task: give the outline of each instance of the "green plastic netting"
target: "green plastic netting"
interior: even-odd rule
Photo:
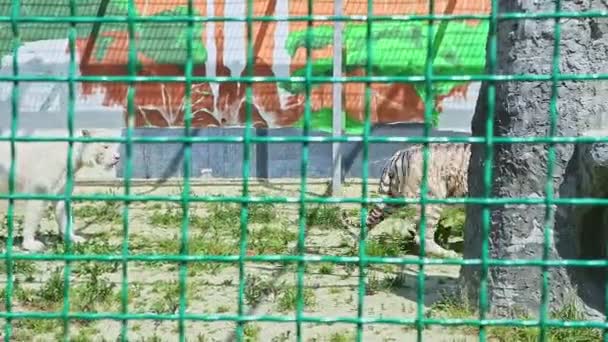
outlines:
[[[490,212],[487,205],[501,201],[490,197],[492,175],[493,145],[497,143],[556,142],[550,139],[514,138],[498,139],[490,135],[473,138],[430,138],[431,127],[437,119],[433,93],[443,93],[453,84],[474,81],[489,81],[487,132],[493,132],[495,97],[492,82],[538,80],[553,82],[550,136],[556,131],[560,31],[558,18],[607,17],[606,13],[566,13],[561,11],[561,2],[557,0],[554,13],[498,13],[498,0],[491,0],[490,14],[362,16],[313,16],[314,0],[307,0],[308,15],[290,17],[282,20],[307,22],[307,29],[290,37],[287,45],[292,54],[299,46],[306,46],[306,66],[287,77],[254,76],[253,22],[271,22],[281,20],[273,16],[253,16],[253,0],[246,0],[247,16],[208,17],[195,11],[192,0],[186,5],[159,15],[143,16],[138,13],[134,0],[120,2],[71,0],[65,3],[45,4],[44,0],[12,1],[0,4],[0,53],[13,55],[12,75],[0,75],[1,82],[12,82],[11,134],[0,138],[4,142],[70,141],[68,156],[71,160],[73,142],[109,141],[125,144],[124,193],[109,195],[70,195],[74,184],[70,162],[66,195],[58,196],[15,193],[14,166],[10,168],[9,192],[0,195],[8,204],[6,250],[1,254],[6,266],[4,309],[0,314],[5,321],[3,336],[5,341],[12,341],[14,327],[20,320],[60,320],[63,325],[61,338],[67,341],[74,321],[113,320],[120,322],[120,340],[126,341],[129,327],[135,320],[177,321],[178,327],[172,340],[186,341],[187,322],[237,322],[235,340],[247,340],[245,329],[248,322],[275,322],[296,325],[295,339],[301,341],[304,323],[346,323],[356,326],[356,341],[363,341],[363,327],[368,324],[386,324],[407,326],[417,330],[417,340],[422,340],[423,331],[428,325],[451,326],[463,325],[479,327],[479,340],[486,340],[488,326],[541,327],[539,339],[544,340],[548,327],[585,326],[585,322],[571,323],[548,319],[547,298],[548,276],[546,265],[543,280],[544,294],[540,320],[487,320],[487,272],[491,261],[488,254]],[[457,143],[483,143],[487,151],[484,172],[485,196],[481,199],[431,200],[427,198],[383,201],[427,204],[432,202],[485,204],[482,260],[442,260],[425,258],[423,249],[420,257],[380,257],[367,255],[365,222],[368,204],[381,200],[370,198],[368,184],[369,143],[400,142],[428,144],[447,141]],[[35,199],[60,200],[67,202],[68,215],[72,216],[74,201],[100,201],[123,202],[121,250],[104,253],[77,253],[69,240],[61,253],[19,253],[14,250],[15,234],[14,201]],[[362,122],[346,122],[346,131],[361,136],[309,137],[311,129],[331,129],[331,112],[327,107],[314,112],[307,100],[303,117],[294,125],[302,128],[302,136],[280,137],[252,137],[253,116],[251,83],[276,82],[309,98],[314,87],[322,83],[365,82],[365,116]],[[498,20],[555,19],[555,48],[552,74],[547,76],[529,75],[495,76],[497,57],[497,24]],[[425,267],[430,264],[461,265],[466,263],[483,265],[478,319],[430,318],[424,314],[425,288]],[[350,142],[363,142],[362,191],[360,197],[313,197],[307,195],[307,173],[310,143]],[[191,84],[201,82],[239,82],[246,85],[246,128],[241,136],[192,136]],[[127,135],[122,138],[77,138],[74,127],[76,88],[79,82],[127,83]],[[424,137],[371,137],[371,82],[412,82],[425,103]],[[305,256],[307,208],[312,204],[361,204],[360,219],[362,225],[357,256]],[[359,272],[356,316],[321,317],[305,314],[305,266],[312,263],[355,264]],[[135,85],[146,82],[185,83],[184,137],[133,137]],[[244,145],[241,194],[237,196],[191,196],[191,147],[193,143],[236,143]],[[34,136],[17,137],[20,85],[29,82],[54,82],[68,84],[68,138]],[[278,142],[302,144],[299,197],[275,196],[251,196],[249,177],[252,144]],[[370,317],[364,310],[367,268],[373,264],[417,265],[416,298],[416,317]],[[297,264],[295,315],[248,315],[245,308],[246,263],[280,262]],[[134,143],[184,143],[183,187],[181,195],[136,195],[132,193],[133,147]],[[171,202],[179,204],[182,211],[177,254],[163,254],[152,251],[135,255],[130,252],[129,204],[138,201]],[[247,57],[245,76],[235,77],[194,76],[193,66],[209,57],[199,39],[201,23],[222,21],[246,23]],[[238,293],[235,313],[187,313],[186,294],[188,271],[192,263],[238,263]],[[192,222],[188,206],[193,203],[240,204],[238,254],[189,253],[189,237]],[[248,255],[248,220],[253,205],[288,203],[299,205],[296,253],[292,255],[272,254]],[[129,266],[135,262],[162,262],[179,264],[178,301],[173,313],[134,313],[129,310]],[[82,312],[71,310],[72,286],[72,264],[85,261],[120,264],[120,307],[114,312]],[[15,267],[19,262],[63,262],[61,311],[16,312],[13,304],[16,296]],[[77,76],[76,40],[79,36],[99,33],[99,28],[119,30],[126,25],[128,40],[128,75]],[[65,37],[64,32],[43,28],[57,24],[67,25],[70,61],[67,77],[20,75],[17,54],[23,42]],[[154,43],[154,34],[145,32],[145,25],[173,23],[184,27],[176,34],[184,40],[181,55],[185,59],[184,76],[138,76],[138,52],[161,60],[181,57],[161,55]],[[331,77],[331,59],[311,59],[311,49],[331,45],[332,27],[311,27],[314,20],[345,21],[345,68],[364,67],[366,76]],[[484,21],[473,34],[477,47],[469,50],[459,48],[459,22],[466,19]],[[410,41],[391,39],[391,35],[408,30],[417,32],[426,42],[421,49]],[[429,153],[425,148],[424,175],[421,194],[428,188],[426,173]],[[478,53],[480,46],[484,48],[488,38],[488,74],[484,74],[485,54]],[[548,253],[551,230],[545,229],[545,257]],[[366,0],[367,13],[374,13],[374,1]],[[548,171],[551,176],[554,152],[551,148]],[[412,49],[412,53],[401,56],[393,50]],[[139,47],[137,41],[147,35],[153,37]],[[434,1],[429,1],[429,13],[436,13]],[[453,57],[462,61],[458,68],[453,68]],[[553,194],[552,182],[547,182],[547,194]],[[551,196],[541,203],[558,203]],[[532,199],[509,203],[536,203]],[[580,75],[570,79],[588,79],[592,77]],[[457,24],[440,27],[451,20]],[[107,42],[101,38],[98,43],[103,47]],[[526,262],[504,261],[522,265]],[[67,235],[74,228],[69,224]]]

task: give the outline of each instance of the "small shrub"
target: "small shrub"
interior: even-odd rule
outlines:
[[[271,203],[257,203],[253,204],[250,204],[248,208],[248,214],[249,222],[254,223],[266,224],[274,222],[279,219],[277,214],[275,205]]]
[[[221,305],[217,307],[216,312],[219,313],[225,313],[230,311],[228,310],[230,310],[228,306],[224,305]]]
[[[13,213],[13,220],[14,236],[18,232],[22,231],[24,222],[24,216]],[[2,235],[8,235],[8,214],[5,214],[3,218],[2,224],[0,226]]]
[[[253,342],[258,341],[260,337],[259,337],[261,329],[259,326],[252,323],[246,323],[243,330],[244,340],[247,342]]]
[[[333,274],[334,270],[334,266],[335,267],[333,263],[324,263],[319,266],[319,273],[326,275],[328,275]]]
[[[59,266],[52,271],[50,276],[47,281],[45,281],[35,294],[40,300],[38,304],[44,307],[53,307],[58,304],[62,302],[63,298],[64,288],[63,267]]]
[[[463,207],[451,206],[442,211],[442,216],[438,224],[435,237],[439,244],[446,248],[451,237],[464,238],[464,229],[466,214]]]
[[[454,318],[467,318],[475,316],[475,308],[471,307],[466,299],[462,298],[456,295],[451,294],[443,293],[440,300],[436,301],[430,308],[428,312],[429,317]]]
[[[380,291],[387,291],[392,289],[397,288],[401,285],[402,281],[399,276],[389,276],[379,277],[375,274],[371,274],[368,278],[366,289],[368,294],[373,294]]]
[[[279,254],[284,253],[287,251],[289,243],[295,241],[297,237],[296,233],[281,226],[277,227],[266,225],[252,232],[249,238],[250,242],[249,244],[250,248],[258,254]]]
[[[21,319],[13,322],[14,333],[13,338],[19,341],[31,341],[35,338],[40,339],[44,336],[50,338],[52,334],[62,331],[62,321],[53,319]]]
[[[593,328],[546,328],[546,333],[547,341],[551,342],[572,341],[602,341],[602,330]],[[514,340],[519,341],[539,341],[540,329],[535,327],[513,327],[495,326],[488,329],[488,336],[500,342],[505,342]],[[550,312],[550,318],[562,321],[584,320],[584,316],[576,308],[573,304],[566,304],[561,309]],[[525,314],[518,314],[516,318],[523,319],[531,318]]]
[[[294,310],[297,308],[297,287],[289,287],[284,290],[278,298],[277,309],[282,312]],[[311,307],[316,304],[316,299],[314,293],[311,289],[304,288],[303,294],[304,308]]]
[[[72,330],[77,330],[77,333],[73,336],[70,337],[70,341],[79,342],[86,342],[90,341],[95,340],[93,337],[100,333],[99,332],[97,328],[90,326],[80,326],[76,329]]]
[[[330,335],[328,339],[329,342],[349,342],[355,340],[355,339],[354,335],[350,332],[335,332]]]
[[[152,225],[163,228],[179,230],[183,224],[184,211],[180,205],[168,205],[163,209],[159,209],[152,212],[147,221]],[[197,215],[190,210],[188,210],[188,224],[189,228],[205,230],[209,227],[205,219]]]
[[[170,282],[160,281],[156,281],[153,286],[152,292],[156,301],[152,303],[151,309],[154,313],[161,314],[163,313],[170,314],[174,313],[179,307],[179,284],[175,281]]]
[[[73,287],[72,294],[72,301],[74,304],[74,310],[89,312],[96,312],[98,304],[103,306],[101,307],[111,307],[116,298],[114,295],[114,290],[115,284],[110,282],[103,278],[103,268],[99,267],[100,263],[92,263],[84,272],[82,282]]]
[[[208,339],[204,333],[199,333],[196,338],[196,341],[199,342],[207,342],[212,341],[209,338]]]
[[[288,330],[284,332],[283,332],[278,335],[273,337],[271,340],[271,342],[286,342],[291,340],[290,335],[291,337],[291,332],[292,331]]]
[[[395,232],[391,234],[385,233],[379,234],[370,239],[366,246],[366,251],[367,255],[377,257],[399,257],[409,250],[411,250],[412,240],[400,232]]]
[[[416,211],[414,207],[410,206],[406,206],[406,207],[399,209],[394,215],[396,218],[408,220],[414,220],[416,215]]]
[[[180,253],[181,239],[178,233],[173,236],[165,239],[156,239],[148,237],[139,237],[130,241],[130,250],[134,252],[146,254],[151,253],[163,255],[174,255]],[[194,238],[188,240],[188,248],[190,254],[198,255],[202,254],[209,255],[229,255],[238,253],[238,244],[219,236],[213,236],[209,238]],[[199,262],[193,262],[188,265],[189,272],[194,272],[207,271],[216,272],[220,269],[229,266],[229,263]],[[155,267],[159,265],[175,265],[175,263],[167,261],[156,261],[152,262],[146,262],[145,265]]]
[[[32,288],[25,288],[21,286],[19,282],[14,282],[14,298],[21,303],[29,305],[35,304],[38,299],[36,295],[36,291]],[[4,300],[6,293],[2,292],[1,300]]]
[[[13,260],[13,274],[19,274],[24,276],[26,281],[31,281],[38,272],[38,269],[36,265],[36,262],[27,260]],[[0,261],[0,273],[5,274],[7,273],[7,265],[5,261]]]
[[[121,246],[110,244],[107,239],[99,238],[92,238],[81,244],[73,245],[73,253],[79,255],[101,255],[114,254],[118,251],[120,251]],[[72,270],[74,274],[85,274],[95,272],[99,274],[104,273],[111,273],[117,271],[119,266],[119,262],[108,262],[89,261],[85,262],[79,262],[75,264]],[[57,253],[64,253],[65,249],[65,244],[57,244],[55,248]]]
[[[430,317],[439,318],[448,318],[463,319],[476,317],[476,308],[471,307],[467,299],[452,295],[444,295],[441,300],[432,305],[428,313]],[[524,327],[492,326],[487,329],[489,338],[493,340],[502,342],[515,341],[537,341],[539,337],[540,331],[538,327]],[[570,341],[600,341],[602,336],[602,330],[594,328],[552,328],[547,328],[547,341],[553,342]],[[583,320],[584,316],[572,303],[564,305],[561,309],[549,313],[552,319],[563,321],[570,321]],[[529,319],[529,315],[514,310],[513,317],[519,319]],[[470,326],[461,328],[468,333],[476,333],[478,329]]]
[[[312,226],[323,229],[342,229],[347,227],[342,218],[341,208],[335,205],[330,205],[324,204],[316,207],[307,208],[306,217],[306,221],[308,226]]]
[[[232,231],[236,229],[238,231],[240,225],[241,205],[234,203],[211,203],[208,208],[210,214],[209,214],[207,218],[211,227],[216,230]]]
[[[554,341],[598,341],[602,339],[602,333],[601,329],[587,328],[574,329],[570,328],[549,328],[549,337]],[[578,310],[574,304],[571,303],[564,306],[560,309],[555,311],[550,315],[555,319],[566,321],[580,321],[585,319],[584,315]]]
[[[180,226],[182,219],[182,211],[181,207],[171,205],[164,208],[154,210],[148,217],[148,222],[152,225],[165,228],[176,228]]]
[[[73,212],[75,217],[79,217],[84,218],[88,221],[99,223],[103,223],[120,224],[123,220],[121,208],[122,206],[121,202],[115,201],[96,201],[94,202],[90,202],[79,206],[75,206]]]
[[[279,293],[284,286],[284,282],[278,284],[272,279],[263,279],[262,277],[255,275],[247,275],[245,283],[245,290],[244,294],[245,302],[249,305],[253,306],[261,302],[264,297],[271,295],[275,298]]]

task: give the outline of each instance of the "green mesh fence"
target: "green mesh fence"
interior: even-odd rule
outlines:
[[[607,199],[553,199],[552,181],[546,184],[547,198],[491,198],[493,145],[497,143],[559,143],[596,142],[602,139],[590,137],[556,137],[557,103],[557,81],[608,79],[608,75],[562,75],[558,72],[560,31],[558,18],[607,18],[608,14],[601,12],[574,13],[561,11],[559,0],[555,1],[555,12],[497,14],[498,0],[491,0],[491,14],[484,15],[312,16],[313,0],[307,0],[308,15],[283,18],[253,15],[253,0],[247,0],[247,17],[209,17],[194,14],[192,0],[188,0],[186,13],[162,16],[137,16],[134,0],[129,0],[125,13],[99,16],[89,6],[83,16],[78,0],[69,0],[69,6],[52,15],[23,15],[21,1],[13,0],[4,6],[0,22],[6,30],[0,33],[5,41],[10,39],[13,56],[12,75],[0,75],[0,81],[12,83],[11,134],[0,139],[11,144],[11,163],[8,193],[0,194],[1,199],[8,201],[8,236],[2,257],[6,265],[5,309],[0,315],[6,322],[3,335],[5,341],[12,341],[13,326],[22,319],[59,320],[63,322],[63,339],[67,341],[73,321],[110,319],[121,322],[120,339],[126,342],[129,325],[142,320],[177,321],[179,341],[185,341],[186,323],[193,321],[237,321],[235,339],[244,340],[244,325],[251,321],[296,324],[296,339],[302,341],[303,323],[348,323],[356,326],[356,341],[363,341],[363,327],[367,324],[387,324],[408,326],[417,330],[417,339],[422,340],[423,331],[427,325],[457,326],[464,325],[479,327],[479,340],[486,340],[488,327],[500,325],[514,327],[540,327],[540,339],[544,340],[549,327],[587,327],[607,329],[604,322],[564,321],[550,319],[548,313],[548,266],[606,266],[605,261],[548,260],[551,231],[549,221],[553,204],[608,204]],[[303,87],[308,99],[314,84],[337,82],[365,82],[365,117],[361,136],[310,137],[311,105],[308,100],[301,124],[304,133],[300,136],[280,137],[252,137],[252,89],[246,86],[246,128],[240,136],[192,136],[191,84],[200,82],[240,82],[247,85],[257,82],[285,82]],[[484,144],[487,153],[484,169],[484,197],[450,198],[441,200],[428,198],[386,199],[370,198],[368,184],[369,144],[383,142],[423,143],[426,148],[424,153],[422,194],[426,194],[429,145],[436,142],[473,143]],[[447,260],[426,258],[424,248],[425,211],[422,215],[421,252],[419,257],[373,257],[366,254],[366,229],[367,205],[381,201],[388,203],[424,204],[435,203],[484,205],[482,255],[480,259],[466,260],[459,259]],[[15,192],[15,142],[68,141],[71,160],[73,142],[119,142],[125,144],[124,193],[111,195],[72,195],[73,181],[71,163],[68,163],[67,185],[64,196],[24,194]],[[70,222],[66,234],[66,245],[63,253],[17,253],[14,249],[14,201],[37,199],[65,201],[69,217],[73,215],[73,201],[109,201],[125,203],[122,218],[123,232],[122,247],[119,253],[77,254],[67,237],[73,228]],[[493,83],[502,81],[547,81],[553,84],[550,132],[546,138],[515,137],[501,138],[492,136],[494,118],[495,94]],[[551,75],[496,75],[497,47],[497,21],[528,19],[555,20],[555,49]],[[488,241],[490,216],[488,206],[494,204],[546,204],[547,212],[543,260],[494,260],[489,257]],[[487,131],[486,137],[430,137],[433,108],[434,82],[489,81]],[[363,142],[363,184],[361,197],[315,197],[307,195],[307,173],[310,142]],[[425,265],[482,265],[478,319],[427,318],[424,314]],[[365,75],[336,78],[314,74],[311,60],[312,24],[315,19],[365,23]],[[84,138],[75,136],[74,129],[76,86],[77,82],[125,82],[129,84],[127,95],[128,127],[125,138]],[[540,320],[498,320],[486,318],[488,307],[488,266],[527,266],[543,267],[543,287]],[[420,137],[371,137],[370,82],[408,82],[420,85],[424,93],[425,115],[424,135]],[[245,22],[247,27],[247,60],[246,77],[211,77],[193,76],[195,24],[212,21]],[[298,76],[284,77],[254,76],[253,22],[270,22],[279,20],[308,22],[308,27],[304,38],[307,49],[307,66]],[[489,22],[489,74],[435,75],[432,61],[436,55],[436,32],[440,32],[442,23],[465,19],[477,19]],[[356,264],[359,273],[356,317],[318,317],[305,314],[303,283],[306,263],[324,263]],[[307,207],[313,204],[333,204],[338,203],[361,204],[360,221],[363,227],[360,232],[358,256],[305,256],[305,248]],[[135,82],[177,82],[186,84],[184,137],[133,137]],[[375,76],[372,40],[373,26],[383,22],[405,23],[428,22],[425,74]],[[242,177],[242,192],[240,196],[190,196],[191,147],[192,143],[238,143],[244,145]],[[68,127],[69,137],[17,136],[20,83],[39,82],[67,82],[69,93]],[[178,254],[168,255],[152,253],[132,255],[129,249],[129,203],[137,201],[175,202],[180,204],[183,211]],[[296,315],[247,315],[245,308],[245,263],[278,262],[297,263]],[[300,196],[251,196],[249,181],[251,146],[258,143],[281,143],[285,142],[302,144]],[[417,312],[415,317],[370,317],[365,314],[366,272],[370,264],[418,265],[417,285]],[[131,189],[133,143],[180,143],[185,145],[183,168],[184,187],[181,195],[135,195]],[[189,205],[196,202],[241,204],[239,253],[231,255],[189,254]],[[198,314],[186,312],[186,285],[189,265],[198,262],[235,263],[239,264],[237,310],[235,314],[210,313]],[[187,26],[185,76],[138,76],[136,26],[143,23],[183,23]],[[84,24],[98,32],[99,24],[110,25],[127,24],[129,57],[126,76],[77,76],[76,35]],[[248,219],[251,204],[289,203],[299,205],[297,253],[292,255],[247,255],[248,237]],[[129,313],[129,263],[166,261],[179,264],[179,303],[172,314]],[[121,267],[120,309],[116,312],[75,312],[70,309],[71,289],[70,277],[72,263],[81,261],[118,262]],[[20,312],[13,309],[15,263],[24,261],[52,261],[65,263],[63,278],[63,308],[58,312]],[[20,75],[17,54],[19,47],[29,33],[22,28],[35,24],[67,24],[70,56],[69,75],[65,77]],[[551,147],[547,173],[551,176],[555,153]],[[374,1],[367,0],[367,13],[374,13]],[[436,13],[434,1],[429,1],[429,13]]]

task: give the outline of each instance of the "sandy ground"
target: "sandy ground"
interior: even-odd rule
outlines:
[[[310,264],[303,278],[307,293],[311,293],[311,303],[305,307],[304,314],[318,317],[357,317],[359,273],[357,267],[349,268],[343,265],[327,266]],[[237,264],[214,264],[218,267],[197,268],[187,272],[187,314],[237,314],[239,275]],[[129,264],[127,274],[129,285],[129,313],[175,313],[179,302],[176,293],[165,289],[177,284],[179,269],[176,263],[155,263],[135,262]],[[417,279],[417,266],[407,266],[402,269],[377,264],[369,270],[368,276],[381,281],[393,281],[391,285],[363,298],[363,315],[367,318],[412,318],[416,317]],[[132,203],[129,212],[129,231],[130,253],[156,254],[156,244],[173,242],[178,246],[180,226],[161,227],[150,224],[150,216],[167,210],[158,203]],[[342,255],[354,242],[351,234],[359,234],[354,228],[349,232],[343,229],[316,229],[312,227],[307,231],[306,248],[308,254],[325,255]],[[123,235],[123,227],[121,221],[100,223],[91,218],[76,216],[76,231],[94,240],[109,243],[110,249],[102,253],[119,254]],[[430,266],[425,269],[425,310],[445,292],[456,292],[459,268],[455,266]],[[128,322],[129,341],[178,341],[178,324],[174,321],[137,320]],[[245,274],[266,282],[257,289],[283,284],[293,289],[296,279],[296,266],[267,263],[246,263]],[[234,322],[186,322],[185,330],[187,341],[235,341],[235,326]],[[354,341],[356,325],[340,323],[336,324],[302,324],[303,341]],[[416,341],[416,330],[414,326],[384,325],[365,325],[364,341]],[[296,341],[296,324],[292,322],[284,323],[255,322],[257,333],[248,332],[251,341]],[[102,320],[90,325],[72,324],[70,330],[74,334],[81,333],[82,340],[101,341],[114,341],[119,335],[121,322]],[[259,295],[258,304],[244,304],[244,313],[256,315],[284,315],[294,318],[295,310],[280,311],[281,294],[269,293]],[[253,182],[250,187],[251,195],[298,196],[299,181],[287,180],[282,182],[263,183]],[[243,187],[237,182],[198,181],[191,188],[193,195],[239,195]],[[465,335],[459,330],[430,326],[422,332],[425,341],[474,341],[478,339],[477,334]],[[102,274],[103,283],[113,285],[115,302],[96,308],[97,312],[120,312],[120,288],[123,270],[119,266]],[[61,263],[37,262],[35,273],[27,278],[18,273],[16,277],[23,286],[33,288],[43,286],[54,266]],[[132,194],[179,194],[181,190],[179,182],[150,191],[149,181],[133,183]],[[81,182],[74,193],[121,193],[125,190],[119,185]],[[59,330],[54,330],[44,335],[30,327],[15,325],[15,341],[37,336],[39,340],[53,340]],[[297,235],[297,204],[281,207],[280,216],[285,228]],[[404,224],[412,224],[396,219],[389,219],[376,229],[371,236],[403,229]],[[329,186],[325,181],[311,181],[308,185],[308,194],[322,196]],[[344,188],[343,196],[361,196],[361,185],[350,181]],[[41,311],[36,306],[14,298],[14,311]],[[47,217],[42,223],[42,232],[52,236],[56,234],[54,222]],[[191,240],[204,237],[191,228]],[[53,244],[61,245],[54,237],[46,239],[48,246]],[[289,250],[295,251],[296,239],[289,240]],[[370,194],[375,193],[376,183],[370,183]],[[260,224],[252,226],[251,230],[262,229]],[[192,211],[198,214],[198,206],[192,205]],[[357,207],[352,205],[341,205],[344,209]],[[16,242],[18,251],[19,233]],[[230,243],[238,244],[236,239]]]

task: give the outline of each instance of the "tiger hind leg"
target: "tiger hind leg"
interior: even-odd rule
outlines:
[[[375,205],[368,211],[366,219],[366,225],[368,232],[374,228],[379,224],[392,215],[403,206],[401,205],[389,203],[381,203]],[[343,221],[345,224],[359,228],[361,227],[359,221],[354,222],[350,220],[349,221],[345,215],[343,215]]]
[[[439,245],[435,240],[435,234],[442,210],[442,206],[435,204],[427,204],[425,207],[425,217],[426,219],[424,235],[425,239],[425,256],[433,256],[441,258],[457,258],[458,254],[454,251],[446,249]],[[416,205],[416,234],[414,240],[415,244],[419,249],[421,246],[421,224],[420,220],[422,211],[420,205]]]

